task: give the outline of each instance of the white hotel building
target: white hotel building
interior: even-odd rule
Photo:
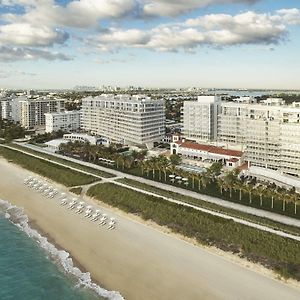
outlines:
[[[66,112],[46,113],[45,114],[46,133],[49,133],[61,130],[64,131],[70,132],[75,131],[80,129],[80,118],[81,112],[79,111],[64,111]]]
[[[185,101],[183,108],[183,133],[186,138],[195,140],[198,142],[208,142],[213,141],[217,139],[217,120],[218,114],[220,110],[221,104],[221,98],[218,96],[199,96],[197,101]]]
[[[266,173],[262,169],[268,170],[270,176],[272,170],[278,173],[300,177],[300,103],[294,103],[289,106],[285,105],[282,99],[267,99],[259,104],[231,102],[222,102],[222,107],[218,119],[218,141],[229,148],[239,145],[241,149],[245,149],[246,153],[246,159],[254,172]]]
[[[159,142],[165,137],[165,108],[163,100],[153,100],[148,97],[140,95],[133,96],[127,95],[102,95],[98,97],[89,97],[82,100],[82,111],[81,128],[84,130],[93,134],[102,136],[107,138],[114,142],[125,144],[145,145],[149,148],[153,147],[153,142]]]
[[[282,99],[276,98],[270,98],[257,104],[255,99],[251,98],[241,98],[236,101],[221,102],[215,97],[200,96],[197,102],[185,102],[184,107],[184,133],[185,137],[197,141],[205,141],[211,144],[213,142],[224,149],[233,149],[245,152],[245,159],[248,163],[249,167],[249,174],[257,177],[272,178],[276,181],[283,182],[300,189],[300,103],[294,103],[291,105],[286,105]]]

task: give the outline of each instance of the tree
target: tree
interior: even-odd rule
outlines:
[[[223,166],[221,162],[214,162],[210,167],[208,170],[213,180],[218,176],[222,173],[221,172]]]
[[[124,171],[125,166],[125,159],[123,155],[119,155],[117,159],[118,162],[117,165],[120,164],[121,164]]]
[[[161,173],[161,170],[164,174],[164,179],[166,182],[167,178],[167,170],[170,163],[170,161],[164,156],[160,155],[159,158],[158,163],[158,167]],[[161,180],[161,176],[160,174],[160,178]]]
[[[223,194],[223,190],[224,190],[226,185],[223,179],[222,178],[218,178],[217,181],[218,187],[219,185],[221,196]]]
[[[223,180],[224,180],[226,190],[227,189],[229,189],[230,193],[230,198],[232,198],[232,188],[233,188],[235,183],[237,180],[237,175],[235,171],[232,171],[227,173]]]
[[[132,166],[134,162],[134,158],[132,156],[128,156],[126,157],[125,158],[124,163],[127,169],[130,169]]]
[[[154,180],[155,175],[155,171],[157,168],[157,164],[158,158],[153,156],[154,157],[151,157],[148,161],[150,167],[151,165],[152,173],[152,177]]]
[[[263,194],[265,193],[265,189],[266,189],[263,185],[259,185],[255,190],[255,192],[259,195],[260,199],[260,207],[262,207],[263,203]]]
[[[193,178],[192,179],[192,187],[194,190],[195,186],[195,180],[197,180],[199,178],[198,173],[191,172],[190,174],[189,172],[189,177]]]
[[[198,185],[198,190],[200,191],[201,190],[201,186],[203,174],[202,173],[198,173],[197,175]]]
[[[176,154],[172,154],[169,159],[170,159],[171,164],[175,166],[180,164],[182,162],[182,158],[178,155]]]
[[[235,190],[239,190],[239,199],[241,202],[242,198],[242,195],[243,183],[239,180],[238,180],[234,183],[233,187]]]
[[[297,206],[299,202],[300,204],[300,198],[298,193],[294,192],[294,193],[290,195],[290,200],[293,202],[294,206],[294,213],[296,216],[297,212]]]
[[[244,184],[244,188],[245,192],[247,192],[249,196],[249,202],[251,205],[252,201],[252,197],[253,185],[249,183],[248,182],[245,186]]]

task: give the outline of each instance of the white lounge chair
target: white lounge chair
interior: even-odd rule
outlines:
[[[77,202],[73,200],[69,203],[68,208],[69,209],[71,210],[74,209],[77,203]]]
[[[96,210],[92,216],[91,219],[93,221],[97,221],[99,219],[100,215],[101,215],[100,210]]]
[[[60,204],[63,206],[67,205],[67,203],[68,203],[66,198],[62,199]]]
[[[81,214],[83,212],[84,208],[85,207],[81,204],[79,204],[76,208],[76,212],[75,210],[76,213]]]
[[[84,216],[88,218],[90,218],[92,215],[93,211],[92,210],[92,206],[87,206],[85,211],[85,215]]]
[[[100,221],[99,225],[103,225],[102,226],[106,224],[107,217],[106,213],[105,215],[104,213],[100,219]]]

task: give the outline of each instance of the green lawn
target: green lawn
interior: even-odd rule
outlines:
[[[104,171],[98,170],[94,168],[89,167],[73,162],[66,160],[65,159],[56,157],[50,154],[41,153],[41,152],[22,146],[15,144],[9,144],[9,146],[22,151],[26,151],[27,152],[38,156],[47,159],[51,159],[51,160],[71,167],[97,175],[101,177],[107,178],[111,178],[116,176],[114,175]]]
[[[200,207],[215,211],[220,212],[227,215],[256,223],[262,225],[267,226],[270,228],[279,230],[295,235],[300,235],[300,228],[283,224],[264,218],[249,214],[233,209],[228,208],[212,203],[207,202],[191,197],[187,196],[174,192],[165,190],[143,183],[130,179],[126,178],[122,178],[117,180],[117,181],[133,187],[139,188],[144,190],[150,192],[157,194],[157,195],[171,198],[177,200]]]
[[[101,179],[92,176],[83,174],[79,172],[71,170],[65,167],[60,166],[47,161],[32,157],[32,156],[21,153],[17,150],[13,150],[2,147],[0,147],[0,156],[2,156],[6,159],[14,163],[19,165],[24,168],[55,181],[69,187],[74,186],[88,184],[99,180]]]

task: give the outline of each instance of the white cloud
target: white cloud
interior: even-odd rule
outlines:
[[[146,31],[135,29],[126,30],[113,28],[97,36],[93,36],[88,39],[88,43],[96,45],[97,48],[104,51],[111,51],[122,48],[143,48],[158,51],[179,51],[177,50],[193,51],[196,47],[206,45],[216,47],[221,47],[233,45],[250,44],[265,45],[276,44],[285,38],[287,31],[282,19],[279,15],[258,14],[252,11],[240,14],[234,16],[222,14],[218,15],[208,15],[186,21],[182,23],[162,25]]]
[[[13,62],[21,60],[27,60],[34,61],[39,59],[43,59],[51,61],[57,60],[61,60],[66,61],[71,59],[70,57],[64,54],[56,52],[52,52],[48,50],[37,49],[24,47],[18,47],[0,46],[0,61],[5,62]]]
[[[277,11],[278,13],[285,22],[292,25],[299,25],[300,23],[300,10],[296,8],[291,8],[293,9],[282,9]]]
[[[39,25],[61,26],[85,28],[97,26],[100,20],[107,19],[120,18],[130,13],[137,5],[136,0],[85,0],[71,1],[64,7],[58,4],[53,0],[37,1],[39,0],[23,0],[30,8],[27,9],[25,14],[21,16],[12,14],[6,14],[3,16],[4,20],[11,22],[19,22],[20,18],[24,22]]]
[[[37,27],[27,23],[14,23],[0,26],[0,45],[11,45],[34,46],[50,46],[54,44],[62,44],[68,39],[69,35],[65,32],[61,30],[55,29],[50,28],[46,26],[41,26]]]
[[[30,77],[35,76],[38,74],[34,73],[23,71],[13,69],[11,70],[0,70],[0,78],[6,78],[18,76],[32,76]]]
[[[251,4],[252,3],[257,2],[257,0],[170,0],[144,0],[145,4],[143,10],[146,15],[157,16],[174,16],[199,8],[219,4],[243,3]]]

